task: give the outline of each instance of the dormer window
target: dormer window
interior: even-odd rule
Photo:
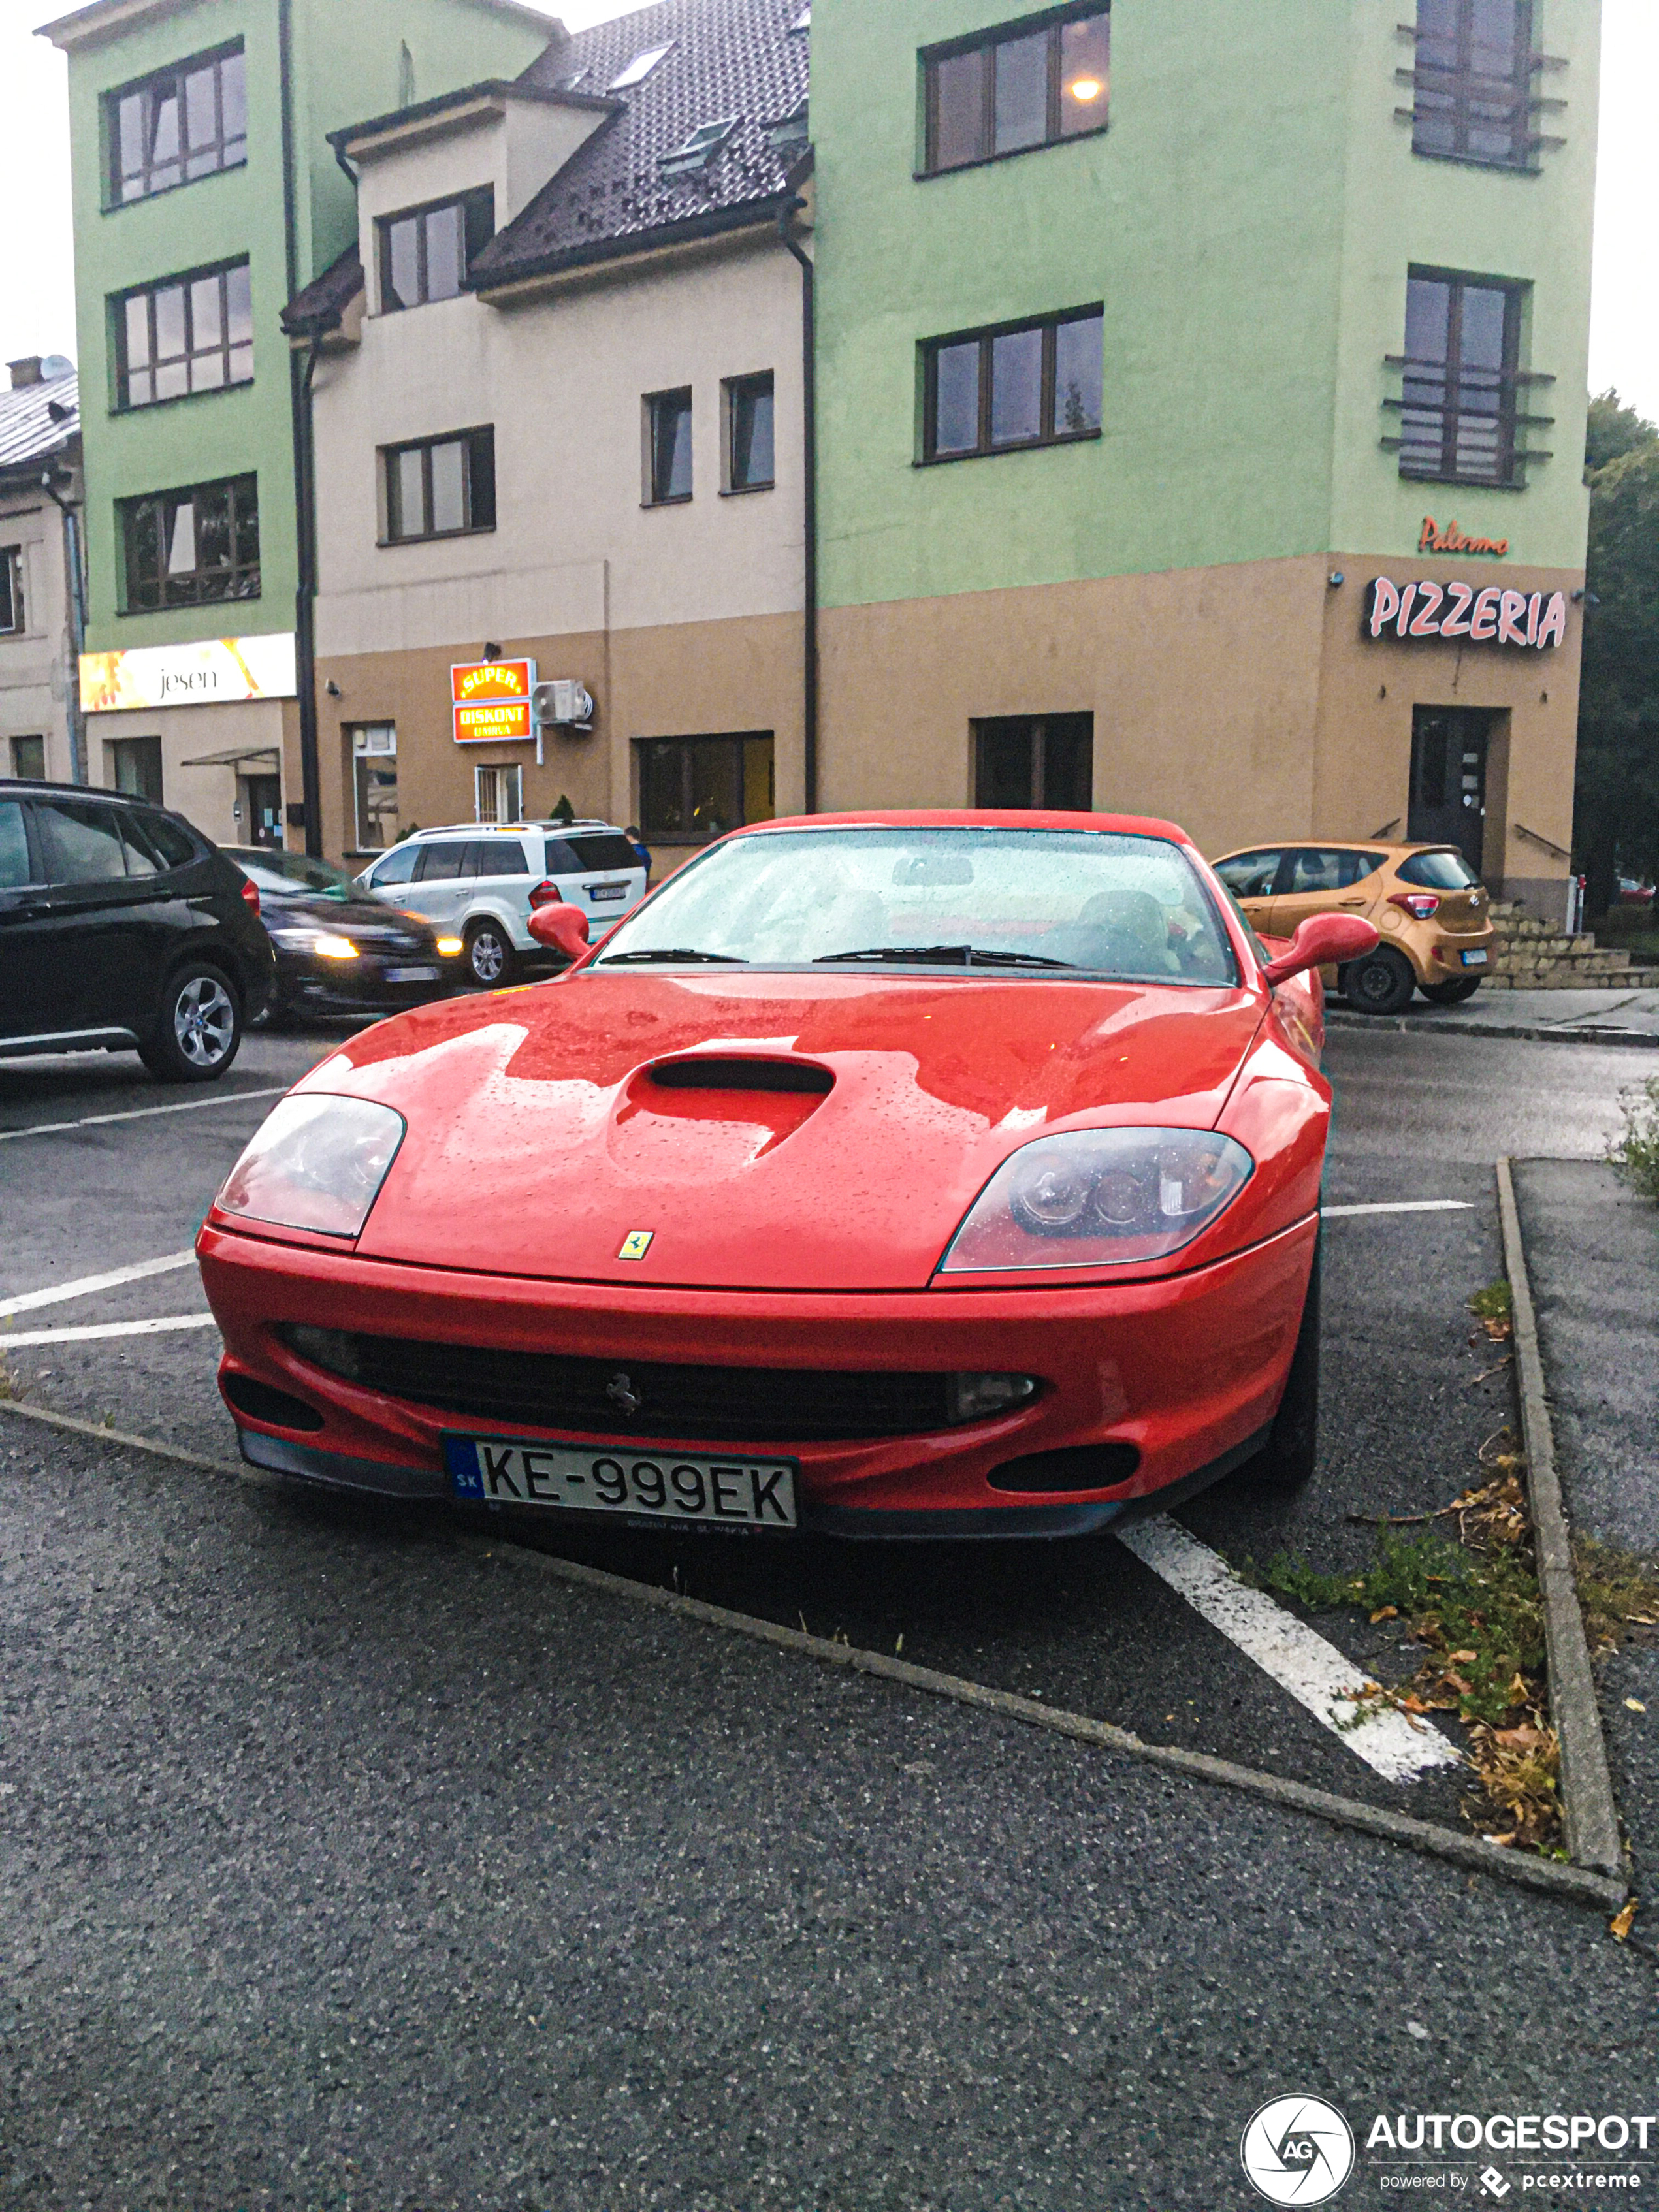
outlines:
[[[679,148],[660,157],[659,172],[665,180],[702,173],[709,167],[737,127],[737,118],[699,125]]]
[[[809,140],[809,112],[807,101],[804,98],[793,111],[766,125],[767,135],[773,151],[787,155],[795,153],[806,145]]]
[[[493,187],[486,188],[383,220],[380,224],[380,309],[386,313],[457,296],[462,289],[473,259],[495,234]]]
[[[612,94],[631,88],[643,82],[672,49],[672,42],[636,53],[608,86],[607,90]]]

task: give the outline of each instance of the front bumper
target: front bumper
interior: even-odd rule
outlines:
[[[303,1431],[234,1413],[247,1459],[275,1471],[403,1498],[448,1498],[441,1444],[445,1431],[502,1433],[501,1423],[389,1398],[301,1360],[275,1334],[283,1322],[529,1352],[554,1350],[591,1358],[760,1367],[1026,1372],[1043,1378],[1039,1397],[1002,1415],[945,1431],[850,1442],[769,1445],[798,1462],[803,1527],[836,1534],[1071,1535],[1169,1504],[1259,1449],[1282,1395],[1306,1293],[1318,1224],[1312,1218],[1249,1251],[1182,1275],[1082,1287],[834,1295],[652,1291],[489,1276],[362,1260],[208,1227],[198,1244],[204,1283],[227,1346],[221,1378],[245,1377],[302,1402],[316,1425]],[[1105,1443],[1133,1446],[1139,1463],[1130,1479],[1088,1490],[1012,1490],[991,1480],[1012,1461]],[[615,1449],[618,1437],[514,1425],[526,1439],[565,1437]],[[649,1448],[708,1451],[708,1440],[656,1438]]]
[[[287,1009],[322,1012],[392,1014],[449,995],[461,980],[461,961],[426,951],[391,956],[362,955],[354,961],[325,961],[310,955],[278,950],[276,1002]],[[396,970],[431,969],[431,975],[413,980],[392,981]]]

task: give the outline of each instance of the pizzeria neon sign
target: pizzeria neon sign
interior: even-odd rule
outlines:
[[[1459,580],[1443,584],[1427,580],[1401,584],[1378,575],[1369,586],[1365,616],[1366,635],[1376,641],[1390,633],[1401,639],[1467,639],[1470,643],[1544,651],[1564,644],[1566,634],[1568,602],[1564,592],[1528,593],[1494,586],[1481,589]]]

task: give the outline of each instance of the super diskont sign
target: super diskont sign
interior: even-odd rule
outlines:
[[[1466,641],[1472,645],[1546,651],[1565,642],[1567,623],[1567,598],[1564,592],[1528,593],[1493,585],[1483,587],[1456,580],[1443,584],[1431,580],[1400,583],[1379,575],[1369,586],[1364,617],[1365,634],[1374,641],[1384,638]]]

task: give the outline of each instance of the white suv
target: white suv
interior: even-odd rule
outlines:
[[[357,878],[373,896],[432,921],[441,934],[461,939],[469,980],[484,988],[509,982],[525,956],[544,957],[527,929],[532,909],[556,897],[586,913],[596,935],[631,910],[647,890],[647,872],[624,831],[602,821],[554,821],[514,825],[467,824],[422,830],[394,846]]]

